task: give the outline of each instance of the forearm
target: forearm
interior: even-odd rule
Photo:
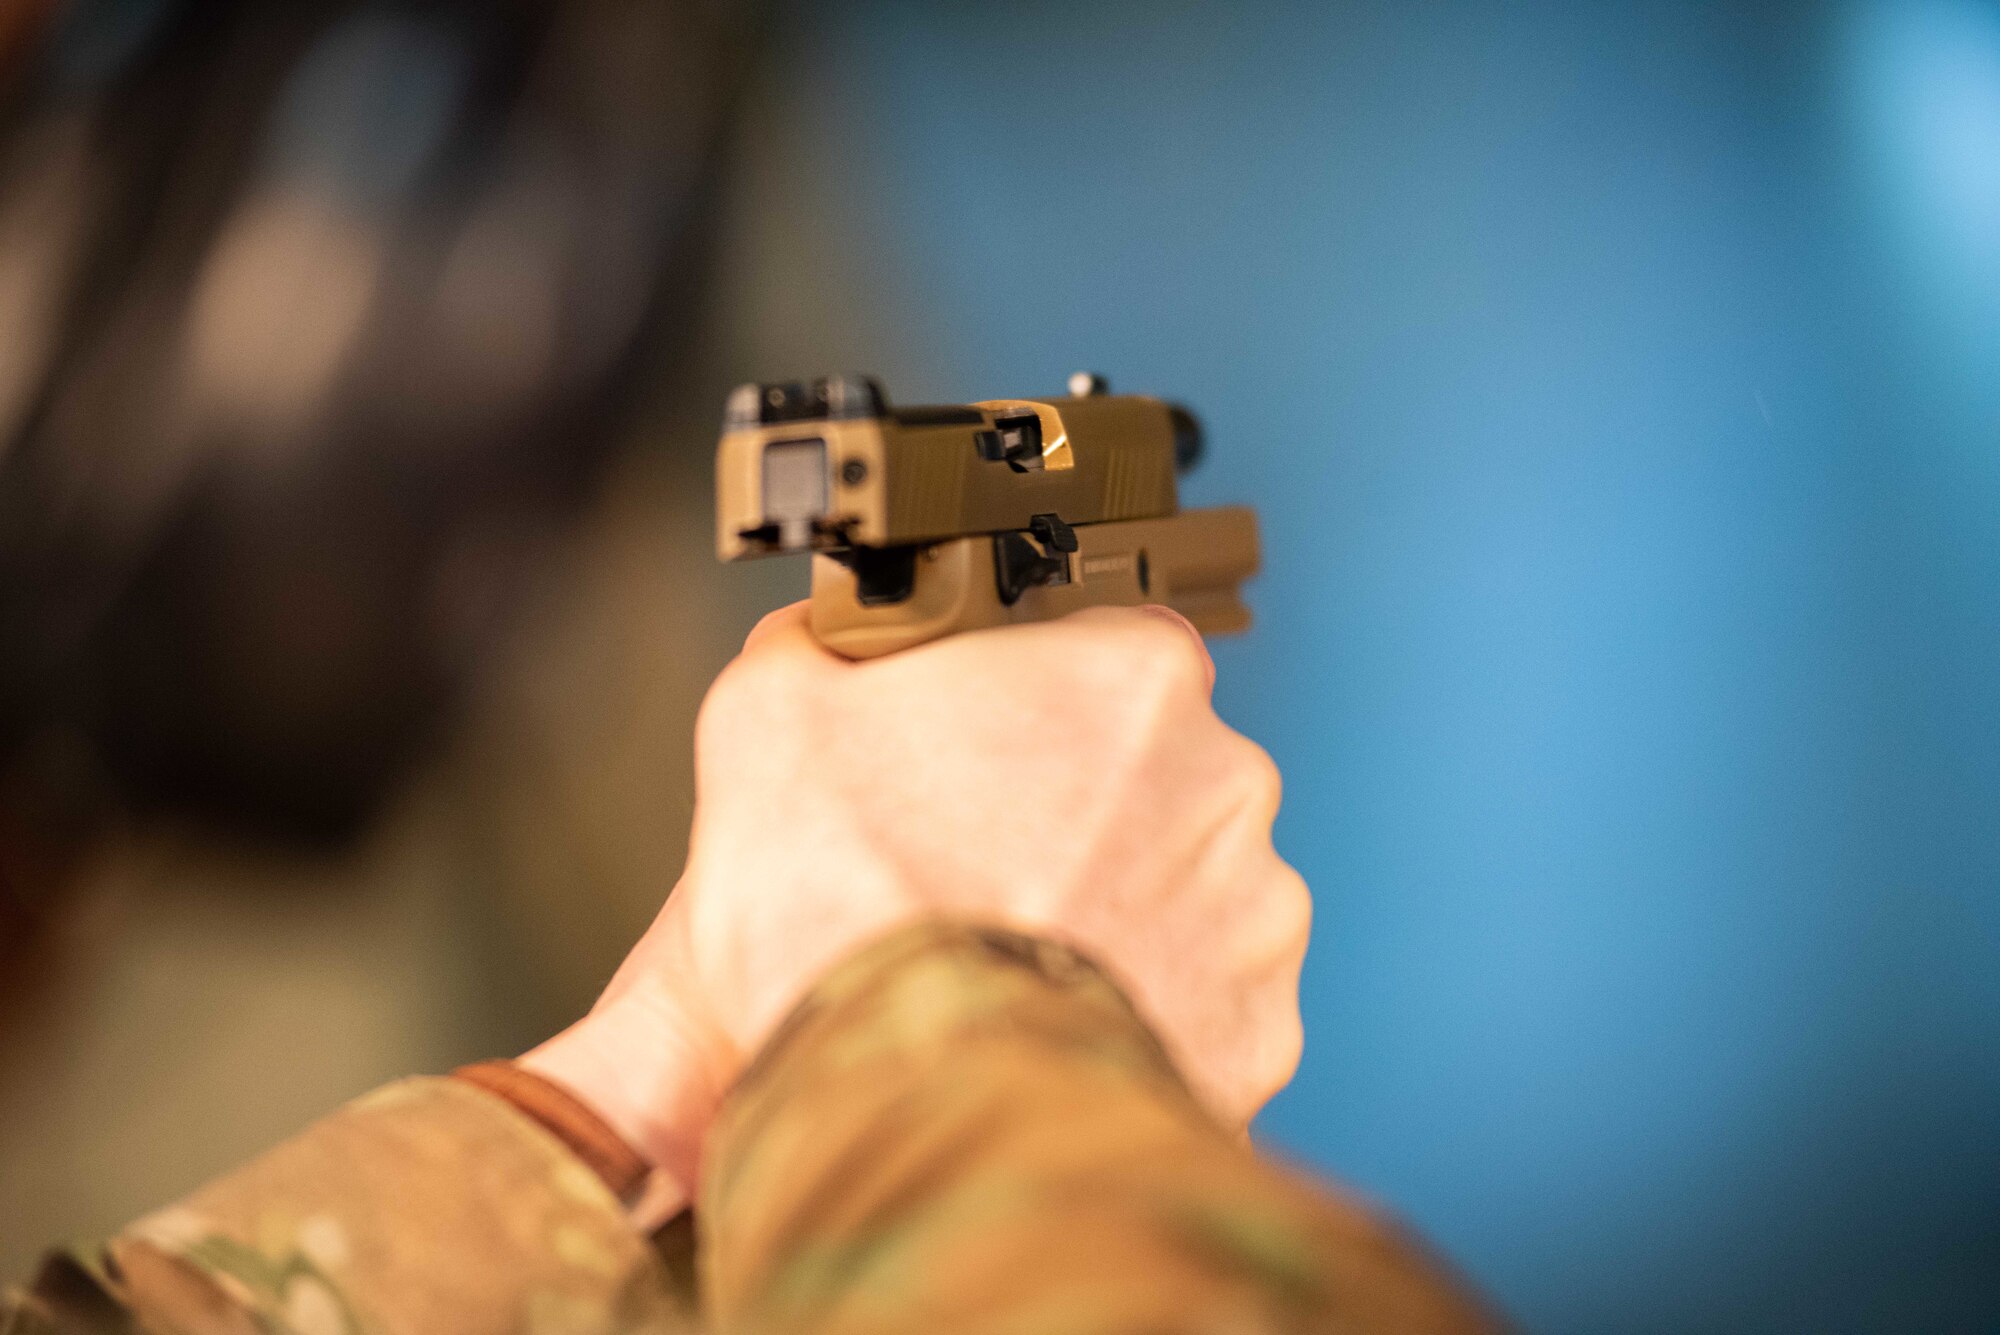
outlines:
[[[0,1333],[129,1331],[308,1330],[472,1335],[529,1328],[539,1312],[564,1331],[685,1331],[685,1306],[642,1234],[632,1226],[618,1189],[632,1191],[641,1165],[583,1109],[540,1119],[494,1087],[504,1081],[469,1073],[473,1078],[419,1078],[379,1089],[173,1206],[136,1222],[91,1256],[53,1256],[29,1291],[0,1306]]]
[[[1122,1331],[1196,1329],[1479,1332],[1496,1323],[1422,1250],[1364,1209],[1259,1159],[1210,1120],[1121,997],[1093,967],[1061,948],[1009,935],[940,927],[906,934],[851,961],[822,984],[746,1076],[711,1136],[702,1192],[704,1300],[716,1330],[871,1332],[998,1329]]]

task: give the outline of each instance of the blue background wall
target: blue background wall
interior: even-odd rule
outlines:
[[[782,75],[822,182],[817,220],[847,232],[845,291],[899,330],[890,391],[925,400],[1054,389],[1079,365],[1191,402],[1209,423],[1212,455],[1190,498],[1260,505],[1269,543],[1255,635],[1217,647],[1223,712],[1273,751],[1289,778],[1279,843],[1318,891],[1304,1070],[1261,1123],[1268,1140],[1401,1208],[1536,1330],[2000,1330],[2000,91],[2000,5],[1963,0],[1868,4],[974,4],[904,0],[800,11]]]

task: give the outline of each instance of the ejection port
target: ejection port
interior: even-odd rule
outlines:
[[[766,446],[762,460],[762,491],[765,525],[776,530],[778,548],[790,552],[810,547],[814,524],[828,515],[830,484],[827,444],[822,438],[773,442]]]

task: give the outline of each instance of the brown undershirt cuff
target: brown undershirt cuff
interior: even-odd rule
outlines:
[[[621,1202],[631,1200],[651,1173],[651,1166],[616,1132],[597,1113],[562,1086],[505,1060],[493,1060],[457,1068],[450,1075],[499,1097],[548,1130],[595,1173]]]

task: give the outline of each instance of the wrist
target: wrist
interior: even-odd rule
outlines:
[[[675,998],[652,987],[632,987],[607,1000],[575,1024],[518,1059],[518,1065],[560,1085],[587,1105],[659,1173],[678,1186],[682,1204],[692,1200],[697,1185],[702,1142],[740,1063],[727,1045],[702,1025]]]

